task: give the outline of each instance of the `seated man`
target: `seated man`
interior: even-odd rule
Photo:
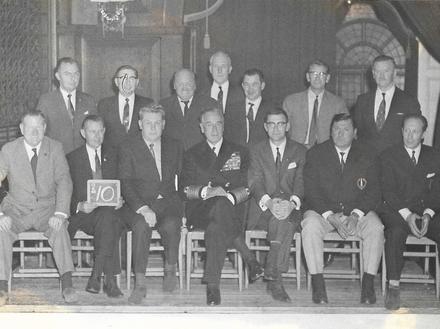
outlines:
[[[241,234],[242,220],[244,213],[244,202],[249,198],[249,192],[247,188],[247,174],[249,159],[247,150],[243,147],[223,139],[224,121],[222,111],[216,108],[208,108],[201,113],[200,120],[200,127],[207,140],[195,145],[185,152],[181,180],[181,187],[188,201],[186,205],[186,215],[190,227],[205,230],[206,258],[204,280],[207,284],[207,305],[218,305],[221,301],[219,286],[221,273],[224,263],[228,247],[235,247],[241,252],[245,261],[250,267],[251,281],[262,275],[261,267],[247,247]]]
[[[270,250],[267,257],[264,272],[264,277],[268,282],[268,289],[271,293],[273,298],[285,302],[290,302],[290,298],[283,287],[281,274],[288,271],[289,264],[290,248],[294,233],[300,227],[301,215],[299,210],[304,190],[303,179],[303,168],[305,161],[306,147],[292,140],[286,138],[286,133],[290,128],[286,112],[281,109],[274,109],[267,112],[264,119],[264,128],[270,138],[255,145],[251,150],[251,162],[248,176],[250,189],[254,202],[251,202],[248,218],[248,229],[261,229],[268,232],[267,239],[270,244]]]
[[[362,238],[363,249],[364,271],[362,279],[361,303],[373,304],[377,301],[374,289],[374,279],[377,272],[383,249],[383,225],[374,210],[380,205],[381,196],[376,158],[372,156],[371,150],[354,140],[356,130],[352,115],[343,113],[334,115],[331,125],[331,139],[321,144],[316,145],[308,151],[304,168],[305,208],[304,219],[302,223],[302,229],[303,247],[308,269],[312,276],[312,299],[314,303],[328,303],[323,274],[323,239],[327,233],[336,230],[343,239],[353,235]]]
[[[385,227],[385,255],[387,270],[388,287],[385,302],[385,308],[392,310],[400,309],[400,297],[399,282],[404,262],[403,255],[407,234],[412,234],[418,238],[425,236],[440,244],[440,223],[438,214],[440,209],[440,187],[439,183],[440,167],[440,156],[439,152],[428,146],[422,144],[425,132],[428,124],[426,118],[419,114],[408,114],[402,122],[403,143],[395,145],[385,150],[380,156],[381,170],[381,180],[384,203],[380,208],[379,212]]]
[[[8,178],[9,186],[9,192],[0,205],[0,305],[4,305],[8,301],[7,282],[10,276],[12,259],[12,246],[19,233],[29,230],[43,231],[53,251],[53,255],[61,278],[62,296],[67,303],[77,302],[77,295],[72,286],[72,277],[73,265],[70,239],[67,231],[69,208],[72,191],[72,184],[67,163],[61,143],[44,136],[46,128],[46,121],[44,115],[39,111],[32,111],[24,114],[21,119],[20,129],[23,136],[3,146],[0,155],[0,167],[1,179]]]
[[[121,144],[119,156],[119,174],[123,196],[128,205],[127,215],[123,216],[133,233],[133,252],[135,279],[135,287],[128,300],[131,304],[140,304],[146,295],[146,283],[145,274],[148,260],[151,236],[153,228],[157,228],[160,234],[165,251],[165,273],[163,285],[163,290],[170,292],[174,290],[177,282],[176,275],[181,222],[183,214],[183,205],[176,190],[175,178],[180,172],[183,146],[176,140],[161,136],[165,125],[165,115],[162,106],[153,104],[141,108],[139,114],[139,125],[143,133],[129,138]]]
[[[93,179],[117,179],[117,166],[116,155],[112,147],[105,148],[101,147],[104,139],[105,128],[103,119],[96,115],[87,115],[83,122],[80,134],[85,138],[86,144],[69,153],[67,158],[73,183],[73,191],[71,205],[72,214],[68,229],[71,240],[79,229],[90,235],[94,235],[94,266],[86,287],[86,291],[99,294],[101,275],[105,273],[104,292],[110,297],[119,297],[123,295],[116,283],[116,275],[120,273],[119,246],[119,240],[121,231],[120,214],[112,207],[97,206],[95,202],[87,202],[87,181]],[[120,204],[117,208],[122,207],[122,198]]]

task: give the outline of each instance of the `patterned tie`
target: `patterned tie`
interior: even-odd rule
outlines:
[[[212,146],[212,150],[215,156],[217,157],[216,149],[215,145],[213,148]]]
[[[247,116],[248,124],[247,141],[248,142],[249,142],[251,134],[252,129],[253,131],[254,117],[254,112],[253,108],[254,104],[250,102],[248,104],[249,106]]]
[[[310,127],[308,144],[312,146],[316,144],[317,140],[317,125],[318,111],[319,105],[318,96],[317,94],[314,103],[312,117]]]
[[[224,113],[223,100],[223,91],[221,86],[219,86],[219,91],[217,97],[217,101],[219,106],[222,110]]]
[[[127,134],[128,132],[130,123],[129,118],[129,100],[127,97],[125,100],[126,102],[124,106],[123,113],[123,124],[125,128]]]
[[[93,178],[96,179],[102,179],[102,171],[101,162],[98,155],[97,149],[95,149],[95,171],[93,175]]]
[[[189,109],[188,105],[189,103],[189,101],[182,101],[180,102],[184,103],[184,108],[183,113],[184,117]]]
[[[344,159],[345,152],[340,152],[340,158],[341,172],[345,171],[344,170],[345,164],[346,163]]]
[[[417,164],[417,161],[415,156],[415,152],[417,151],[413,150],[412,151],[412,155],[411,160],[414,166],[418,165]]]
[[[379,131],[382,129],[385,122],[385,114],[386,104],[385,97],[385,93],[382,93],[383,98],[379,106],[376,118],[376,126]]]
[[[36,148],[32,148],[33,153],[34,153],[31,159],[31,166],[34,178],[35,183],[37,182],[37,178],[36,174],[37,166],[38,159],[37,150]]]
[[[279,147],[276,147],[276,151],[277,151],[276,155],[276,159],[275,163],[276,165],[277,183],[277,192],[280,192],[280,182],[281,164],[281,155],[279,149]]]
[[[149,149],[154,160],[156,160],[156,158],[154,148],[154,144],[152,143],[153,144],[149,144]]]
[[[74,115],[74,109],[73,104],[71,100],[72,95],[70,94],[67,95],[68,99],[68,112],[72,121],[73,121]]]

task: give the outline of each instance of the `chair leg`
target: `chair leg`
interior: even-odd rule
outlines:
[[[181,236],[179,244],[178,257],[179,285],[179,289],[183,289],[184,283],[183,272],[184,274],[183,267],[183,252],[185,247],[184,245],[186,236],[184,232],[181,232]]]
[[[191,269],[192,261],[192,246],[191,233],[189,233],[187,234],[186,253],[186,290],[189,291],[190,291],[190,285],[191,273],[192,267]]]
[[[435,254],[436,252],[435,261],[436,265],[435,269],[435,273],[436,291],[436,298],[439,299],[440,295],[440,281],[439,272],[440,268],[439,261],[439,254],[437,245],[435,245]]]
[[[131,273],[132,253],[132,233],[133,232],[129,231],[127,233],[127,246],[126,273],[126,284],[128,292],[130,290],[131,278]]]
[[[360,274],[359,272],[360,284],[362,288],[362,282],[364,270],[363,250],[363,241],[359,241],[359,266]]]
[[[243,289],[243,260],[241,254],[237,251],[236,253],[238,257],[237,256],[237,261],[238,267],[237,265],[238,275],[239,291],[241,292]]]
[[[386,266],[385,255],[385,251],[383,251],[382,258],[382,295],[385,296],[386,286]]]
[[[296,270],[297,290],[300,290],[301,284],[301,237],[298,233],[295,239],[295,246],[296,250],[295,254]]]

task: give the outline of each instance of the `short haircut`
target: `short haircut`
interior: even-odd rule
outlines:
[[[428,124],[426,117],[421,114],[416,113],[413,113],[405,115],[402,121],[402,128],[404,128],[404,126],[407,120],[412,119],[416,119],[421,121],[422,123],[422,128],[424,133],[427,130]]]
[[[63,63],[66,64],[76,64],[79,69],[79,62],[74,59],[70,57],[63,57],[59,59],[58,60],[55,68],[55,72],[58,72],[60,68],[60,67]]]
[[[216,52],[210,56],[209,63],[211,65],[212,65],[214,58],[220,55],[222,55],[226,57],[228,61],[230,66],[231,66],[231,59],[230,57],[226,52],[222,51],[218,51]]]
[[[287,123],[289,120],[287,112],[283,109],[279,107],[274,107],[276,108],[272,108],[266,112],[264,118],[264,122],[267,123],[268,117],[271,115],[282,115],[286,118],[285,119]]]
[[[176,76],[181,73],[186,72],[191,75],[194,82],[195,84],[195,78],[196,80],[195,74],[192,70],[185,68],[184,68],[177,70],[173,75],[173,84],[175,84]]]
[[[100,122],[105,129],[105,124],[104,120],[101,116],[94,114],[89,114],[91,115],[87,115],[84,119],[81,126],[81,129],[85,129],[86,123],[90,121],[95,122]]]
[[[43,121],[45,125],[47,122],[45,115],[39,110],[28,110],[30,111],[26,111],[21,115],[20,122],[22,125],[26,117],[40,117]]]
[[[373,61],[372,66],[373,68],[375,64],[379,62],[384,62],[388,61],[392,62],[394,67],[396,67],[396,63],[393,57],[385,55],[378,55]]]
[[[165,112],[162,105],[153,103],[152,103],[142,107],[139,110],[139,119],[142,121],[147,113],[152,113],[156,114],[157,113],[161,114],[162,121],[163,120],[165,120]]]
[[[314,65],[322,66],[326,68],[326,73],[329,74],[330,74],[330,68],[328,64],[323,61],[319,59],[315,59],[309,63],[307,72],[310,72],[311,67]]]
[[[204,109],[201,113],[199,117],[199,122],[202,123],[203,121],[204,116],[208,113],[215,113],[219,115],[224,121],[223,111],[216,107],[211,107]]]
[[[138,78],[138,72],[133,66],[129,65],[123,65],[121,66],[117,69],[115,73],[114,78],[117,78],[119,76],[119,72],[123,70],[131,70],[135,73],[135,77]]]
[[[262,83],[266,80],[264,80],[264,75],[262,71],[256,68],[253,68],[249,69],[244,72],[242,82],[243,82],[245,76],[252,76],[256,75],[258,76],[261,83]]]
[[[331,131],[335,123],[343,121],[351,121],[352,123],[353,128],[356,129],[356,124],[354,119],[352,115],[348,113],[338,113],[333,116],[330,127],[330,131]]]

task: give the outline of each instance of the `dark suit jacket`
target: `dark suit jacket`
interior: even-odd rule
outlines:
[[[406,114],[415,113],[420,113],[420,106],[417,100],[396,87],[390,106],[389,112],[383,127],[381,131],[377,131],[374,114],[374,105],[376,89],[365,94],[359,95],[354,108],[354,114],[357,127],[357,135],[359,140],[365,143],[370,143],[379,153],[392,145],[402,142],[402,135],[401,131],[402,119]]]
[[[62,143],[65,154],[69,153],[78,147],[84,144],[84,140],[80,134],[81,125],[85,117],[89,114],[96,114],[96,103],[92,96],[77,90],[76,93],[76,101],[73,122],[70,118],[66,104],[59,89],[43,94],[40,98],[37,107],[46,117],[47,123],[46,135]]]
[[[130,136],[130,137],[138,135],[140,132],[138,121],[139,121],[139,109],[154,102],[151,98],[135,95],[134,105],[131,123],[128,133],[125,131],[125,127],[121,122],[119,114],[119,110],[118,95],[99,100],[98,107],[98,113],[104,119],[106,130],[104,141],[104,146],[114,148],[117,150],[120,144],[126,137]]]
[[[381,196],[378,172],[378,163],[373,151],[368,147],[354,140],[347,158],[343,173],[341,170],[340,161],[332,140],[314,146],[307,152],[304,170],[305,202],[305,209],[313,210],[321,214],[329,210],[336,212],[342,212],[346,215],[349,215],[353,209],[358,209],[366,213],[369,211],[375,211],[379,205],[381,200]]]
[[[225,138],[241,145],[250,146],[266,139],[267,135],[263,125],[265,115],[274,105],[262,99],[250,134],[248,143],[246,143],[247,128],[246,107],[246,101],[245,97],[242,97],[231,104],[231,109],[225,113],[225,129],[224,134]]]
[[[243,88],[239,85],[232,84],[229,80],[229,87],[227,96],[226,100],[226,104],[224,104],[224,114],[225,114],[231,111],[235,111],[235,106],[237,105],[237,101],[241,99],[243,99],[244,95]],[[200,93],[200,94],[205,96],[206,97],[211,97],[211,92],[212,84],[207,88],[203,89]],[[213,99],[217,102],[216,98]]]
[[[252,198],[248,218],[248,228],[254,227],[257,223],[258,219],[262,212],[259,206],[259,202],[264,195],[267,194],[272,197],[276,192],[278,178],[276,172],[276,166],[268,138],[251,148],[251,161],[248,176],[249,186]],[[280,190],[289,198],[293,195],[298,196],[301,200],[304,194],[303,169],[305,163],[306,149],[303,145],[287,138],[287,141],[281,164],[280,179]]]
[[[181,162],[183,150],[180,142],[166,137],[162,137],[161,146],[161,158],[162,180],[161,180],[153,157],[141,134],[128,138],[120,144],[119,155],[119,165],[118,172],[121,183],[122,194],[129,207],[135,212],[142,206],[147,205],[159,216],[173,216],[182,217],[183,211],[182,203],[176,190],[175,181],[175,177],[179,175],[181,167]]]
[[[160,101],[160,103],[163,107],[166,114],[166,120],[165,129],[163,134],[174,139],[183,141],[184,149],[186,150],[204,139],[199,126],[199,118],[202,111],[207,108],[211,107],[215,107],[217,103],[211,98],[203,95],[195,94],[188,112],[184,118],[177,96],[173,95]]]
[[[381,183],[383,194],[384,203],[381,207],[381,212],[390,213],[395,213],[393,217],[403,219],[397,212],[401,209],[406,208],[421,215],[426,208],[430,208],[437,213],[440,209],[440,153],[429,146],[423,145],[421,151],[417,165],[413,165],[411,160],[402,143],[389,148],[380,155],[381,173]]]

